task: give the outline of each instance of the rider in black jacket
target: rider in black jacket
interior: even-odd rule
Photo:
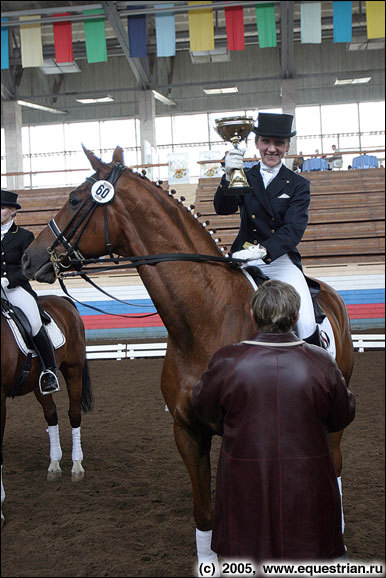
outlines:
[[[13,192],[1,189],[1,290],[2,298],[6,298],[11,304],[20,308],[25,314],[31,326],[32,339],[42,365],[42,370],[39,381],[40,392],[44,395],[54,393],[60,389],[56,371],[56,363],[53,345],[42,323],[37,301],[37,295],[33,290],[28,280],[22,272],[21,260],[24,252],[34,239],[33,232],[18,226],[14,221],[17,209],[22,208],[17,201],[18,195]]]
[[[308,209],[310,201],[310,184],[308,180],[287,168],[282,161],[290,146],[290,138],[296,134],[292,129],[293,116],[285,114],[259,113],[258,124],[254,129],[256,135],[255,142],[261,156],[261,161],[246,171],[246,177],[253,192],[242,195],[229,194],[230,174],[232,169],[243,169],[243,152],[238,149],[232,149],[225,158],[225,172],[214,198],[214,207],[217,214],[225,215],[235,213],[240,209],[240,229],[231,249],[234,257],[250,259],[249,265],[257,265],[266,276],[288,283],[296,289],[301,298],[300,317],[296,327],[299,337],[312,344],[321,345],[318,327],[316,323],[311,295],[302,270],[301,257],[297,247],[302,238],[308,223]]]

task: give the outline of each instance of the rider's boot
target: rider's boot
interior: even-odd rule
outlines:
[[[315,330],[313,334],[306,338],[303,338],[303,341],[307,342],[307,343],[315,345],[323,348],[323,344],[321,340],[319,326],[317,325]]]
[[[39,388],[42,395],[46,395],[54,393],[60,390],[58,379],[56,373],[56,363],[54,349],[50,339],[47,334],[47,333],[43,324],[39,331],[32,339],[41,362],[42,366],[42,371],[39,378]]]

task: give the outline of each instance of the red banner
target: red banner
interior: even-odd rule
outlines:
[[[225,8],[226,27],[227,37],[227,46],[229,50],[245,50],[244,30],[243,7],[235,6],[233,7]]]
[[[73,62],[72,28],[70,21],[61,21],[53,24],[54,37],[55,53],[55,61],[58,63],[64,63]],[[70,16],[70,13],[65,13],[61,14],[56,14],[52,16],[57,17]]]

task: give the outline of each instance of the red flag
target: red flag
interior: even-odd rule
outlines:
[[[73,62],[72,30],[71,21],[61,21],[53,24],[54,37],[55,53],[55,61],[58,63],[64,63]],[[57,14],[53,15],[54,17],[65,16],[70,16],[70,13],[64,13],[62,14]]]
[[[233,7],[225,8],[226,27],[227,37],[227,45],[229,50],[245,50],[244,30],[243,7],[235,6]]]

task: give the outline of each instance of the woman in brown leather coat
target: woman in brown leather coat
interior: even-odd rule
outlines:
[[[333,560],[345,554],[342,532],[341,499],[327,433],[344,429],[354,419],[355,400],[333,358],[321,348],[299,340],[291,330],[296,323],[299,309],[299,296],[292,286],[277,280],[269,280],[254,294],[251,304],[257,330],[251,341],[226,346],[217,352],[210,361],[209,368],[193,389],[193,407],[200,417],[216,426],[223,434],[217,477],[212,543],[212,549],[224,557],[261,563],[270,560]]]

